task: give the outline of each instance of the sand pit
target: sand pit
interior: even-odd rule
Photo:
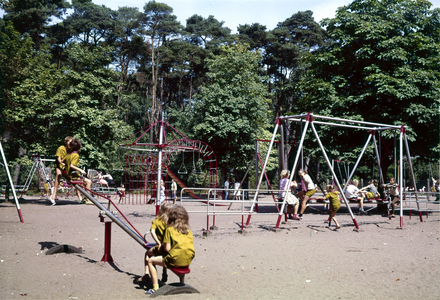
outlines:
[[[356,216],[361,232],[353,231],[354,226],[346,209],[336,216],[343,227],[338,231],[332,231],[325,222],[327,216],[309,208],[303,221],[291,221],[280,225],[280,232],[270,231],[276,222],[276,214],[257,214],[250,219],[252,227],[246,229],[246,235],[238,234],[241,224],[241,215],[223,215],[216,218],[217,231],[213,231],[211,236],[204,237],[202,231],[207,225],[206,213],[190,213],[190,222],[193,233],[196,256],[191,266],[191,273],[186,276],[186,282],[198,290],[201,294],[192,294],[158,297],[163,299],[440,299],[440,230],[439,213],[434,212],[422,223],[414,212],[411,219],[405,215],[403,229],[399,229],[399,217],[390,220],[374,210],[370,216]],[[104,253],[104,223],[100,222],[98,215],[99,211],[95,206],[77,204],[73,198],[59,201],[56,206],[49,206],[48,201],[35,197],[28,197],[20,203],[24,222],[20,222],[14,203],[0,202],[0,299],[146,299],[145,290],[150,286],[134,282],[143,272],[143,248],[116,225],[112,224],[111,254],[116,263],[100,263]],[[120,209],[141,233],[147,232],[154,217],[155,209],[153,205],[121,205]],[[60,253],[44,255],[50,247],[64,244],[82,248],[82,253]],[[202,211],[205,204],[189,203],[186,209]],[[169,272],[168,283],[177,282],[179,277]],[[318,210],[323,205],[314,204]]]

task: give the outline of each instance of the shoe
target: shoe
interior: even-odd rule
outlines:
[[[149,274],[146,274],[141,277],[136,279],[135,281],[138,282],[144,282],[149,280],[150,278]]]
[[[293,219],[293,217],[291,216],[286,217],[289,219]]]
[[[167,274],[162,274],[162,279],[160,280],[164,283],[166,283],[168,278]]]
[[[94,205],[94,203],[92,201],[88,200],[86,200],[85,203],[87,205]]]
[[[393,214],[392,213],[391,218],[395,218],[395,215]]]
[[[154,294],[155,290],[151,289],[150,289],[146,291],[145,294]]]
[[[359,210],[359,214],[367,214],[365,210]]]
[[[295,220],[301,220],[302,218],[297,215],[294,215],[293,218]]]
[[[298,214],[298,216],[302,219],[303,214],[302,216],[302,214]]]

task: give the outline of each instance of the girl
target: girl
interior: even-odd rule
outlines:
[[[286,201],[288,205],[287,206],[288,219],[300,220],[301,219],[297,214],[298,208],[298,204],[299,204],[298,200],[295,196],[291,195],[289,190],[286,191],[287,187],[297,187],[297,183],[294,181],[291,182],[289,186],[289,181],[288,176],[289,178],[290,172],[287,170],[283,170],[280,175],[281,175],[281,178],[279,186],[279,199],[283,200],[285,196],[287,197]],[[294,207],[294,214],[292,218],[292,215],[292,207]]]
[[[160,188],[160,192],[159,205],[161,205],[165,200],[165,185],[163,181],[161,180]]]
[[[328,194],[324,197],[317,198],[317,199],[322,200],[329,199],[330,203],[330,224],[332,220],[333,220],[336,226],[334,230],[337,230],[341,227],[335,217],[336,212],[338,211],[340,207],[339,192],[335,190],[334,186],[332,185],[327,185],[326,189],[327,193]]]
[[[151,235],[156,244],[153,248],[148,249],[148,250],[145,254],[144,267],[145,265],[145,274],[141,278],[137,279],[137,282],[146,281],[149,279],[150,275],[149,276],[148,262],[149,258],[153,256],[157,256],[161,255],[159,248],[162,243],[165,232],[167,222],[169,218],[169,214],[172,209],[173,205],[168,203],[163,203],[161,207],[157,216],[153,221],[150,229]],[[163,268],[162,278],[161,282],[167,282],[167,269]]]
[[[187,211],[181,206],[175,205],[170,213],[163,241],[158,250],[161,254],[163,250],[166,254],[152,257],[148,260],[148,268],[153,284],[153,289],[148,290],[145,294],[152,294],[159,289],[157,272],[155,268],[156,265],[163,266],[167,268],[189,266],[195,256],[195,252],[193,242],[193,235],[189,227],[189,217]]]
[[[299,176],[301,177],[303,190],[298,194],[302,201],[301,211],[300,212],[299,217],[302,218],[302,216],[307,206],[307,202],[311,196],[315,194],[316,190],[315,185],[312,180],[308,174],[304,169],[300,169],[298,173]]]
[[[369,180],[369,185],[361,189],[360,190],[360,191],[365,193],[367,199],[378,198],[380,197],[380,195],[377,189],[378,182],[376,181],[378,180],[371,180],[370,182]]]

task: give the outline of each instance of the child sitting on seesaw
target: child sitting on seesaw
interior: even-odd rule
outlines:
[[[163,203],[160,208],[159,212],[157,216],[153,221],[150,229],[151,235],[157,245],[152,248],[148,249],[148,250],[145,254],[144,267],[145,265],[145,274],[140,278],[136,280],[137,282],[146,281],[150,278],[148,266],[148,261],[150,257],[155,256],[159,256],[166,253],[160,253],[159,248],[162,244],[165,232],[166,227],[169,217],[170,212],[174,205],[167,203]],[[167,270],[164,266],[162,276],[161,282],[166,282],[168,277],[167,274]]]
[[[64,160],[66,173],[70,181],[76,181],[80,179],[79,173],[80,174],[85,176],[86,172],[78,167],[79,163],[79,156],[78,152],[79,152],[82,146],[81,141],[77,139],[73,139],[70,143],[71,153],[67,154]],[[77,194],[79,203],[84,204],[92,204],[94,203],[84,197],[86,199],[81,198],[81,193],[77,189]],[[91,187],[91,180],[87,178],[83,178],[83,186],[89,191]]]
[[[189,266],[195,256],[195,252],[193,242],[193,235],[189,227],[189,217],[187,211],[181,206],[175,205],[170,213],[164,237],[163,242],[158,249],[159,253],[166,253],[162,255],[151,257],[148,261],[148,268],[153,284],[153,288],[147,291],[146,294],[152,294],[159,289],[157,270],[156,270],[155,266],[163,266],[168,268]]]
[[[336,226],[334,230],[337,230],[341,227],[335,217],[336,212],[338,211],[341,205],[340,203],[339,196],[340,192],[336,191],[333,185],[327,185],[326,189],[327,193],[328,194],[324,197],[315,198],[317,199],[322,200],[329,199],[330,203],[330,218],[329,227],[330,225],[332,220],[333,220]]]

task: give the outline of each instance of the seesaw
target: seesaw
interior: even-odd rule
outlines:
[[[104,222],[104,217],[108,217],[111,221],[105,223],[105,240],[104,255],[101,261],[106,262],[113,262],[110,251],[111,239],[111,223],[114,222],[145,249],[147,250],[155,245],[154,243],[148,243],[139,233],[134,231],[119,219],[115,214],[117,212],[112,212],[104,206],[84,188],[80,185],[83,181],[70,181],[71,184],[77,189],[95,205],[101,210],[99,216],[102,222]],[[184,281],[185,275],[190,273],[190,269],[189,266],[184,266],[180,267],[176,267],[169,269],[179,277],[180,282],[168,284],[161,287],[150,297],[156,297],[162,295],[171,295],[189,293],[199,293],[199,291],[189,285],[185,284]],[[73,246],[65,245],[59,245],[54,249],[50,248],[47,252],[51,252],[50,254],[62,252],[73,252],[71,248],[75,248]],[[111,202],[116,209],[117,207],[111,199],[104,197]],[[67,251],[65,246],[68,246]]]

